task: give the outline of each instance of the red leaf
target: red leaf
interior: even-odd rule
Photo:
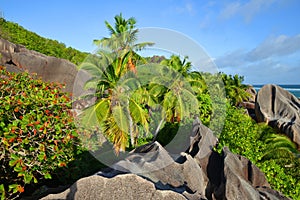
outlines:
[[[10,143],[14,142],[15,138],[10,138],[9,140],[9,144]]]
[[[19,106],[20,104],[21,106],[22,102],[19,98],[17,102]]]
[[[62,162],[58,165],[61,167],[65,167],[66,165],[66,163],[64,162]]]
[[[19,185],[17,186],[18,192],[23,193],[24,191],[24,187],[23,187]]]

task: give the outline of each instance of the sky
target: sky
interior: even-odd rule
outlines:
[[[104,24],[105,20],[113,24],[115,15],[122,13],[124,18],[134,17],[137,21],[137,28],[157,27],[175,31],[188,37],[200,45],[215,63],[219,71],[232,75],[237,74],[244,77],[246,84],[265,84],[269,83],[280,84],[300,84],[300,0],[294,0],[206,0],[154,0],[148,1],[134,0],[122,1],[112,0],[108,1],[98,0],[73,1],[69,0],[45,0],[41,1],[35,0],[0,0],[0,14],[7,20],[17,23],[27,29],[47,38],[54,39],[79,50],[92,53],[97,47],[92,44],[93,40],[108,37],[109,33]]]

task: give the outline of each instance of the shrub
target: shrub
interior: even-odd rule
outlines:
[[[0,163],[1,167],[0,172],[0,193],[1,199],[7,198],[9,199],[18,197],[24,191],[25,185],[33,183],[38,183],[39,181],[51,178],[51,173],[58,168],[66,166],[68,162],[74,160],[74,154],[81,149],[76,146],[79,142],[75,125],[69,111],[71,107],[71,102],[67,94],[61,92],[62,84],[46,83],[39,79],[34,79],[27,73],[22,73],[16,74],[7,72],[2,66],[0,69],[0,150]]]
[[[235,107],[228,105],[227,113],[223,131],[219,137],[219,145],[217,150],[220,152],[223,146],[228,146],[232,152],[242,155],[246,157],[260,168],[265,174],[272,188],[281,192],[285,195],[294,199],[300,199],[300,176],[299,163],[300,159],[296,157],[292,158],[286,157],[282,157],[279,159],[274,159],[277,157],[275,154],[273,159],[263,159],[265,154],[275,145],[267,144],[267,138],[271,138],[268,136],[272,136],[277,133],[270,127],[265,124],[258,124],[249,117],[243,113],[243,110],[235,108]],[[280,153],[279,149],[273,149],[276,154]]]

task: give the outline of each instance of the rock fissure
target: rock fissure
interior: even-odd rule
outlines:
[[[174,160],[162,146],[157,141],[138,148],[131,153],[127,158],[119,161],[109,168],[101,171],[93,176],[82,179],[76,182],[86,186],[84,187],[78,187],[74,199],[80,199],[85,193],[87,199],[101,199],[92,188],[100,186],[104,181],[108,184],[103,190],[108,190],[112,197],[117,193],[125,199],[145,199],[146,195],[143,189],[145,186],[150,187],[146,191],[150,192],[148,199],[155,199],[159,196],[163,199],[173,199],[173,197],[180,199],[201,199],[205,200],[228,199],[232,200],[249,199],[262,199],[267,198],[272,199],[288,199],[279,193],[271,189],[263,173],[245,157],[234,154],[225,146],[221,154],[217,153],[212,149],[217,143],[217,139],[213,134],[211,130],[199,123],[195,123],[193,130],[198,132],[193,134],[191,142],[192,148],[186,152],[182,152],[179,158]],[[49,195],[43,198],[44,200],[53,198],[64,197],[64,192],[62,193]],[[144,161],[142,165],[138,160],[139,157],[143,157]],[[95,180],[92,185],[88,182],[89,178]],[[161,164],[165,162],[170,162],[171,159],[173,161],[165,165]],[[102,197],[108,193],[104,192],[100,196]],[[149,152],[156,155],[148,156]],[[157,170],[157,166],[163,167]],[[114,185],[111,189],[108,185]],[[115,180],[122,180],[120,183]],[[193,156],[189,153],[193,151]],[[120,187],[124,189],[114,189]],[[135,196],[139,193],[139,197]],[[139,187],[136,187],[138,183]]]

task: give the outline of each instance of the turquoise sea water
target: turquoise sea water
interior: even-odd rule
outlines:
[[[278,85],[281,87],[295,95],[296,97],[300,98],[300,85]],[[253,86],[256,90],[257,91],[264,85],[253,85]]]

